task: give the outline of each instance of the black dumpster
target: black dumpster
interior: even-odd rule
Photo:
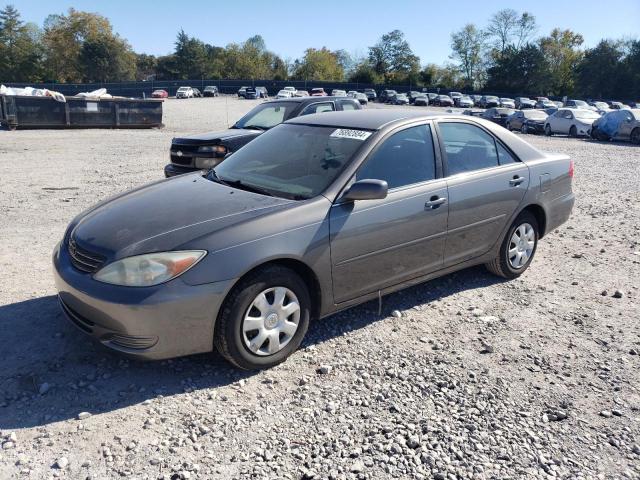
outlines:
[[[123,98],[93,99],[82,97],[66,97],[66,103],[56,101],[53,97],[37,96],[18,96],[0,95],[0,124],[12,129],[19,128],[149,128],[162,126],[162,109],[163,101],[154,99],[129,99]]]

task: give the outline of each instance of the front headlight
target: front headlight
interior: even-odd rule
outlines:
[[[227,147],[220,145],[216,145],[212,146],[200,146],[198,149],[198,153],[212,153],[220,155],[225,155],[227,151]]]
[[[139,287],[145,287],[157,285],[173,279],[186,272],[203,258],[207,252],[202,250],[194,250],[192,251],[174,251],[146,254],[125,258],[112,263],[99,270],[93,278],[104,283],[124,286]]]

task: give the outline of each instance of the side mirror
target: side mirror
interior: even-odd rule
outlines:
[[[371,179],[363,179],[352,184],[343,195],[341,199],[354,201],[357,200],[370,200],[387,198],[388,186],[387,181]]]

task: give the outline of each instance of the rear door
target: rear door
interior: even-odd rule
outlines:
[[[402,129],[384,138],[356,173],[354,180],[369,179],[378,179],[387,181],[389,189],[386,199],[349,202],[337,201],[330,210],[331,256],[335,303],[341,303],[441,268],[443,260],[448,210],[446,181],[442,178],[440,164],[435,154],[431,126],[423,124]]]
[[[442,147],[449,199],[449,211],[448,228],[444,259],[444,266],[450,266],[479,256],[487,252],[494,245],[505,226],[522,201],[529,184],[529,171],[527,166],[521,161],[487,130],[477,124],[461,120],[444,121],[438,123],[439,140]]]

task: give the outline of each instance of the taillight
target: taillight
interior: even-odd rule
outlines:
[[[569,177],[572,178],[574,177],[574,161],[572,160],[570,160],[569,173]]]

